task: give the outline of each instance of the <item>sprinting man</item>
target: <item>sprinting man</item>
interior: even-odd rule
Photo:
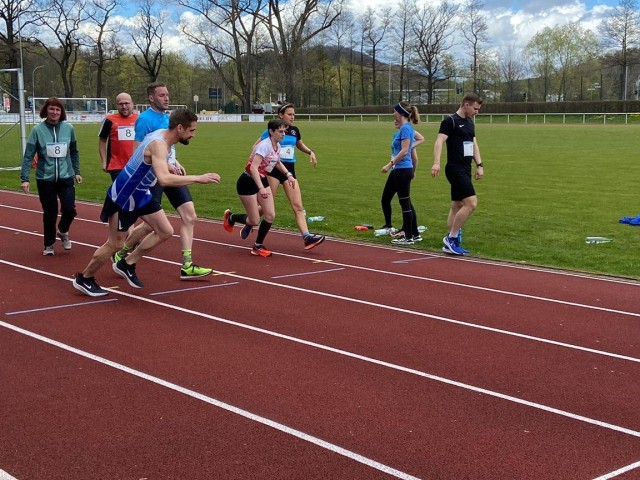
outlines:
[[[463,98],[459,109],[452,115],[444,119],[441,123],[434,147],[434,162],[431,172],[432,177],[439,176],[442,148],[444,142],[447,146],[447,163],[445,169],[445,174],[451,186],[451,206],[447,222],[449,233],[443,239],[443,251],[456,255],[464,255],[470,253],[463,248],[458,238],[458,233],[471,214],[477,207],[477,196],[472,183],[471,172],[472,161],[476,164],[475,179],[480,180],[484,174],[483,165],[475,135],[475,127],[473,119],[480,109],[483,101],[476,93],[467,93]]]
[[[194,183],[219,183],[221,177],[215,173],[208,173],[201,175],[175,175],[169,172],[168,162],[172,146],[179,142],[186,145],[195,134],[197,123],[197,115],[185,109],[180,109],[173,112],[169,120],[169,129],[159,130],[147,136],[137,148],[123,170],[108,189],[101,215],[101,221],[109,223],[109,236],[105,244],[97,249],[88,265],[81,273],[77,273],[73,284],[75,288],[90,296],[98,296],[107,295],[107,291],[101,288],[95,280],[95,274],[121,246],[127,230],[139,218],[147,225],[150,232],[130,254],[113,264],[114,271],[126,279],[132,287],[142,288],[143,284],[136,275],[136,263],[145,255],[172,236],[173,229],[157,198],[152,195],[150,188],[156,181],[162,185],[178,187]]]
[[[182,266],[180,272],[180,277],[183,281],[210,275],[213,269],[200,267],[193,262],[192,252],[194,229],[197,218],[195,207],[189,190],[186,185],[164,187],[163,185],[157,184],[150,190],[157,202],[161,203],[162,194],[165,193],[171,204],[176,210],[181,218],[180,236],[182,249]],[[140,114],[135,124],[135,146],[142,142],[145,136],[159,129],[167,128],[169,120],[169,93],[167,88],[163,83],[155,82],[148,85],[147,90],[150,107]],[[145,222],[133,229],[122,248],[114,256],[114,263],[127,256],[132,249],[150,232],[149,227]],[[179,175],[185,175],[185,170],[175,158],[175,151],[172,147],[170,154],[169,165],[170,172]]]
[[[131,96],[124,92],[117,95],[116,99],[117,113],[107,115],[102,124],[99,134],[99,154],[101,161],[103,171],[109,173],[113,182],[124,167],[132,155],[134,150],[134,140],[135,130],[134,128],[138,115],[134,110],[134,106]]]

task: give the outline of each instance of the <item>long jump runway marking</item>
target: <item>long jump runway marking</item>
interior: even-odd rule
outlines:
[[[29,337],[123,372],[199,400],[238,415],[250,420],[272,428],[348,458],[401,479],[418,480],[418,478],[396,469],[314,436],[232,405],[214,398],[124,365],[90,353],[10,324],[0,321],[0,326]]]
[[[220,284],[203,286],[193,287],[188,288],[165,291],[152,293],[148,294],[151,296],[166,295],[164,294],[179,293],[188,292],[205,289],[230,286],[239,284],[241,282],[230,282],[228,283]]]
[[[111,290],[115,294],[169,309],[211,320],[292,342],[383,367],[417,376],[426,379],[467,390],[550,413],[607,429],[635,437],[640,439],[640,431],[635,430],[584,416],[535,402],[479,387],[389,362],[377,359],[360,354],[261,328],[245,324],[202,312],[157,301],[152,299],[131,294],[126,292]],[[64,276],[9,262],[1,259],[0,263],[69,282],[73,281]],[[37,338],[41,336],[7,323],[0,321],[0,326]],[[59,343],[51,339],[50,342]],[[76,350],[72,347],[68,348]]]

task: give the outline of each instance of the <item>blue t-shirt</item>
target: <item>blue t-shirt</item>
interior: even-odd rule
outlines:
[[[152,132],[161,129],[168,129],[169,123],[169,114],[158,112],[150,108],[148,108],[140,114],[135,123],[135,136],[134,140],[138,142],[142,142],[145,136]]]
[[[280,159],[283,162],[290,162],[292,163],[296,161],[295,155],[297,142],[302,139],[299,129],[295,126],[291,125],[286,129],[284,139],[280,143],[281,148]],[[269,133],[266,129],[260,137],[263,140],[269,137]]]
[[[404,168],[413,168],[413,164],[411,158],[411,153],[415,137],[415,132],[410,122],[403,124],[395,134],[391,144],[392,158],[396,156],[402,149],[402,140],[409,139],[410,143],[408,151],[406,155],[401,160],[397,161],[393,168],[397,169]]]

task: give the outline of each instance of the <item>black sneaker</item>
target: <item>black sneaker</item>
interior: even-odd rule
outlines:
[[[325,236],[323,235],[318,235],[310,234],[304,237],[304,249],[307,250],[311,249],[320,244],[325,240]]]
[[[108,291],[104,290],[98,285],[93,277],[84,277],[81,273],[77,273],[73,283],[73,287],[89,296],[94,297],[103,296],[108,294]]]
[[[143,288],[143,284],[137,276],[135,270],[135,265],[130,265],[126,263],[124,259],[112,264],[113,270],[127,280],[130,285],[135,288]]]

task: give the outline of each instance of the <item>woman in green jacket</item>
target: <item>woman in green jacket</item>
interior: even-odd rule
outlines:
[[[57,235],[60,239],[65,250],[71,249],[71,242],[69,236],[69,228],[76,214],[75,203],[75,182],[82,183],[79,164],[79,155],[73,126],[67,122],[65,108],[57,97],[48,98],[40,111],[40,117],[45,120],[33,128],[29,136],[23,159],[21,173],[21,188],[24,193],[30,193],[29,175],[34,158],[37,154],[36,179],[39,197],[43,209],[44,243],[43,256],[54,255],[54,245],[56,237],[56,223],[59,209],[58,204],[59,199],[61,216],[57,226]]]

